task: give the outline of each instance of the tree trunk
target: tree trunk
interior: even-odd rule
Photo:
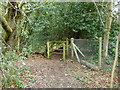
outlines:
[[[104,36],[103,49],[103,56],[106,57],[108,56],[108,49],[109,39],[109,35],[111,27],[112,19],[112,9],[113,3],[112,2],[108,2],[108,8],[107,12],[106,21],[104,28],[105,29]]]
[[[4,39],[7,43],[7,40],[10,36],[13,31],[6,20],[2,15],[0,11],[0,22],[2,26],[5,31],[3,34]]]
[[[0,21],[2,25],[2,26],[5,30],[6,32],[11,33],[12,33],[12,29],[11,28],[8,24],[6,20],[2,15],[0,11]]]
[[[18,22],[17,35],[17,51],[19,54],[20,46],[20,22]]]
[[[18,24],[16,24],[19,19],[20,21],[21,16],[22,16],[20,11],[16,10],[16,7],[14,6],[18,6],[18,3],[16,2],[9,2],[7,5],[7,7],[12,7],[10,8],[9,8],[7,13],[5,17],[5,19],[0,13],[0,20],[2,24],[3,29],[7,32],[4,33],[4,38],[7,43],[14,49],[15,49],[15,43],[16,45],[15,40],[17,34],[16,33],[16,25]]]
[[[17,12],[15,8],[13,7],[17,6],[17,2],[11,2],[7,4],[7,7],[11,7],[11,8],[8,9],[8,13],[7,13],[6,17],[5,17],[8,23],[12,29],[13,31],[9,36],[9,38],[6,38],[6,42],[14,49],[15,49],[15,36],[16,32],[15,34],[16,28],[16,20],[18,15],[16,15]],[[12,7],[11,6],[12,3]],[[10,3],[11,3],[11,4],[10,5]]]

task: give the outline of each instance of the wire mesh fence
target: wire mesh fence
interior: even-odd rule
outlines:
[[[76,52],[74,51],[73,52],[73,59],[77,60],[77,62],[79,57],[80,62],[83,61],[87,62],[90,66],[91,65],[98,66],[98,68],[101,62],[101,69],[106,69],[104,70],[112,71],[112,66],[114,61],[115,53],[115,46],[117,46],[112,44],[115,44],[117,43],[113,42],[115,43],[112,42],[109,42],[108,57],[103,57],[103,41],[101,41],[102,42],[100,47],[100,41],[100,40],[96,40],[80,39],[73,39],[72,43],[74,43],[77,47],[82,53],[82,55],[77,49],[76,51]],[[117,65],[117,67],[119,67],[120,57],[120,42],[119,42],[118,57],[118,61],[119,61]],[[77,58],[76,53],[77,52],[78,57]],[[100,49],[101,47],[101,52],[99,51]],[[101,57],[101,61],[99,61],[100,59]],[[113,45],[114,46],[110,46],[112,45]]]
[[[84,39],[79,40],[81,39],[74,39],[74,42],[82,52],[83,53],[85,57],[83,57],[79,52],[78,56],[79,54],[80,59],[85,60],[90,60],[91,59],[95,60],[98,56],[99,45],[99,41],[96,41]]]
[[[94,40],[80,39],[74,39],[73,43],[74,43],[83,54],[82,56],[81,52],[80,54],[78,50],[77,51],[78,56],[81,62],[82,59],[83,60],[89,63],[93,64],[98,65],[98,60],[99,52],[98,54],[99,50],[99,40]],[[77,59],[75,52],[73,53],[73,57],[76,61]]]

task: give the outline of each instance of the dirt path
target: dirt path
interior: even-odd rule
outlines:
[[[101,71],[93,71],[82,65],[81,65],[77,62],[76,61],[72,62],[71,61],[68,57],[65,62],[59,60],[63,57],[59,55],[54,55],[49,59],[44,58],[41,56],[32,56],[26,60],[25,61],[26,65],[30,66],[29,67],[29,71],[33,73],[32,74],[35,80],[29,87],[36,88],[87,88],[85,87],[94,88],[104,88],[109,87],[110,79],[110,74],[109,72]]]

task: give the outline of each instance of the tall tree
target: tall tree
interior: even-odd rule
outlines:
[[[105,29],[104,36],[103,49],[103,56],[106,57],[108,56],[108,49],[109,39],[109,35],[111,27],[112,19],[112,12],[113,2],[111,1],[112,2],[108,2],[107,11],[106,22],[104,28]]]
[[[16,30],[16,25],[18,24],[16,24],[18,21],[18,19],[19,21],[22,15],[21,12],[19,8],[22,7],[16,2],[9,2],[8,1],[7,6],[6,8],[7,12],[4,18],[1,13],[0,16],[0,22],[3,24],[1,24],[3,28],[5,31],[4,35],[3,35],[6,42],[10,44],[13,49],[15,48],[15,44]]]

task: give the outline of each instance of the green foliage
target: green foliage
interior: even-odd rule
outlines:
[[[89,62],[93,64],[95,65],[98,64],[98,60],[93,60]]]
[[[106,64],[110,65],[111,63],[112,65],[112,62],[110,58],[106,57],[105,60],[106,58]]]
[[[27,59],[28,55],[31,55],[33,51],[32,50],[31,44],[30,46],[26,47],[28,48],[23,48],[21,53],[20,58],[24,60]]]
[[[27,57],[26,56],[30,54],[34,51],[40,51],[45,50],[46,44],[47,41],[52,40],[56,41],[57,40],[64,40],[67,38],[71,39],[71,37],[79,39],[81,38],[90,39],[97,39],[102,36],[102,38],[105,31],[105,30],[101,23],[100,18],[97,12],[95,5],[91,2],[82,3],[76,2],[78,3],[72,2],[63,3],[55,2],[50,2],[42,6],[38,9],[34,9],[34,8],[38,8],[41,4],[41,3],[34,2],[28,3],[30,2],[24,4],[22,8],[26,13],[27,13],[28,17],[23,17],[20,21],[20,41],[21,41],[20,46],[20,51],[21,49],[22,53],[20,56],[21,59],[27,59]],[[25,87],[25,85],[23,79],[23,73],[29,68],[27,67],[20,68],[20,67],[15,65],[15,62],[17,62],[19,57],[18,56],[15,51],[8,48],[8,52],[3,51],[0,55],[0,74],[0,86],[4,87],[8,87],[13,85],[16,87]],[[114,14],[112,25],[110,32],[109,54],[113,59],[115,56],[115,51],[116,37],[118,34],[118,30],[119,30],[116,16]],[[98,5],[99,3],[98,8],[100,11],[103,22],[105,23],[106,10],[105,8],[103,9],[99,2]],[[108,65],[112,63],[109,58],[106,58],[106,64],[108,64]],[[90,58],[86,57],[89,59],[94,59],[98,58],[98,53],[95,52],[95,57]],[[84,81],[80,76],[76,76],[79,80],[84,82]],[[99,63],[95,59],[92,63],[94,64]],[[118,58],[120,63],[120,52],[117,52],[119,53]],[[3,45],[1,49],[6,49],[5,45]],[[106,8],[106,3],[102,6]],[[93,44],[93,48],[97,45],[96,42],[94,46]],[[30,11],[28,10],[32,10],[32,12],[27,12],[25,11]],[[7,6],[6,2],[5,5],[6,6]],[[72,59],[71,62],[73,62]],[[120,51],[120,47],[119,50]]]
[[[29,19],[30,17],[30,21],[28,24],[25,18],[22,21],[21,28],[22,26],[22,36],[26,37],[27,39],[29,35],[29,38],[28,40],[30,45],[31,43],[34,50],[39,50],[39,51],[45,47],[46,42],[50,40],[64,40],[67,38],[72,38],[70,37],[79,38],[94,38],[100,36],[102,36],[103,28],[100,22],[99,17],[96,11],[96,9],[93,3],[78,3],[70,2],[64,3],[54,2],[50,2],[40,8],[35,10],[31,13],[30,14]],[[40,5],[41,4],[36,3],[32,3],[32,6],[31,9],[34,5],[34,8]],[[29,7],[29,4],[28,5]]]
[[[28,68],[29,67],[24,66],[20,67],[18,65],[19,61],[21,61],[21,60],[17,58],[19,58],[15,51],[16,50],[8,50],[4,55],[1,51],[0,56],[0,63],[1,61],[0,66],[0,74],[1,72],[0,77],[0,86],[4,87],[3,88],[13,87],[17,87],[21,88],[19,87],[23,88],[27,86],[25,84],[24,81],[24,74]],[[2,46],[5,47],[4,43]]]
[[[105,30],[101,23],[101,21],[95,6],[94,3],[90,2],[83,3],[79,2],[76,3],[74,2],[61,3],[57,2],[49,2],[41,7],[40,9],[35,9],[33,12],[29,13],[29,17],[30,21],[29,23],[25,16],[21,22],[21,25],[22,29],[21,36],[26,39],[23,39],[23,45],[27,40],[29,44],[30,45],[32,46],[34,51],[45,51],[46,43],[47,41],[52,40],[64,40],[67,38],[69,38],[70,40],[71,37],[79,39],[79,38],[92,39],[97,39],[102,36],[103,37]],[[118,23],[115,21],[117,21],[116,14],[114,14],[112,25],[110,33],[109,53],[109,55],[113,58],[115,54],[115,43],[116,37],[118,34]],[[101,3],[96,3],[98,4],[98,8],[100,11],[103,22],[105,25],[106,9],[106,4],[108,3],[102,3],[103,5],[103,7],[100,5]],[[27,10],[31,10],[40,6],[41,4],[42,3],[38,3],[32,2],[34,3],[28,3],[24,6],[24,10],[27,11]]]
[[[108,68],[107,71],[111,72],[113,70],[110,68]]]

